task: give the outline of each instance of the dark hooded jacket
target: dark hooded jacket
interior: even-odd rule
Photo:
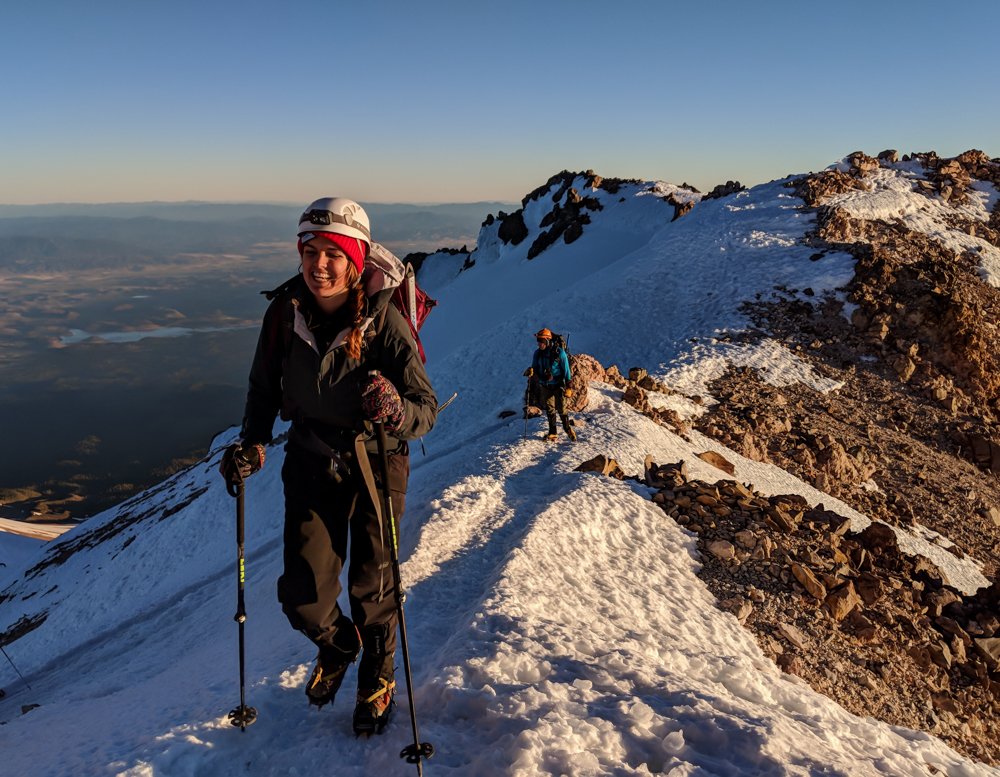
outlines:
[[[360,361],[347,356],[345,342],[351,326],[345,310],[328,317],[320,314],[302,277],[298,275],[278,289],[265,315],[251,370],[242,431],[245,443],[270,443],[276,415],[292,422],[292,439],[315,435],[335,450],[348,450],[359,433],[365,432],[366,423],[361,404],[361,391],[371,370],[378,370],[394,385],[402,399],[405,413],[403,424],[389,439],[390,450],[431,430],[436,418],[437,401],[407,322],[390,300],[393,291],[378,268],[366,268],[364,279],[368,306]]]

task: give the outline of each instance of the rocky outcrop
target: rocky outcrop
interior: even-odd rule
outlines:
[[[997,409],[1000,391],[1000,290],[981,282],[977,255],[958,254],[928,235],[907,228],[902,223],[852,218],[845,210],[822,206],[829,197],[854,189],[868,189],[870,174],[882,164],[892,164],[896,153],[889,150],[875,159],[858,152],[847,157],[848,171],[834,169],[800,179],[792,186],[808,205],[819,207],[818,227],[811,240],[816,247],[850,252],[857,261],[855,276],[849,288],[849,301],[859,307],[850,316],[854,326],[878,347],[902,382],[916,380],[926,392],[959,409],[952,385]],[[904,161],[919,161],[928,172],[926,179],[915,179],[919,190],[957,205],[965,202],[972,179],[1000,183],[1000,163],[973,149],[952,159],[940,159],[932,152],[903,157]],[[1000,200],[988,225],[954,216],[955,227],[1000,245]]]
[[[857,714],[873,715],[893,724],[933,731],[961,751],[1000,761],[1000,746],[990,732],[1000,707],[1000,618],[996,617],[1000,586],[996,584],[968,598],[950,586],[941,571],[929,559],[902,554],[893,528],[876,521],[860,532],[853,532],[847,519],[794,495],[765,496],[739,481],[723,480],[713,483],[691,479],[683,462],[657,466],[648,456],[644,468],[644,484],[656,490],[651,499],[673,520],[695,534],[704,559],[700,574],[723,607],[754,633],[763,650],[785,670],[798,675]]]
[[[967,446],[971,460],[981,469],[1000,477],[1000,442],[990,439],[979,433],[973,432],[966,436]]]
[[[589,401],[589,388],[591,381],[604,381],[604,369],[595,358],[587,354],[578,354],[570,353],[569,358],[572,377],[570,384],[571,394],[565,401],[566,412],[579,412],[586,408]]]
[[[501,222],[498,232],[498,237],[504,244],[517,245],[523,241],[528,235],[528,230],[524,220],[523,208],[506,215],[503,211],[499,211],[498,218]]]
[[[588,190],[602,189],[611,193],[617,193],[622,184],[642,182],[602,178],[591,170],[584,173],[575,173],[565,170],[547,179],[545,184],[535,189],[522,199],[522,207],[510,215],[501,211],[495,220],[491,213],[483,224],[488,226],[499,220],[498,238],[505,244],[518,245],[528,236],[529,230],[524,220],[524,209],[530,202],[537,201],[548,195],[555,206],[542,217],[539,226],[543,231],[535,238],[528,250],[527,259],[534,259],[561,238],[567,244],[571,244],[582,236],[584,227],[591,222],[589,212],[601,211],[603,207],[596,197],[582,194],[572,184],[582,177]]]
[[[972,256],[958,255],[923,233],[910,230],[898,223],[866,222],[848,217],[842,210],[821,213],[817,236],[828,244],[851,252],[857,259],[855,276],[850,286],[849,300],[860,307],[852,316],[853,325],[907,358],[897,359],[895,367],[901,378],[909,381],[915,371],[930,380],[942,375],[989,406],[998,407],[1000,388],[1000,291],[982,282],[977,271],[978,262]],[[925,362],[934,369],[920,369]]]
[[[690,425],[682,419],[678,413],[672,409],[655,407],[650,403],[647,392],[669,395],[674,393],[670,387],[648,375],[645,369],[636,367],[630,368],[628,378],[622,377],[616,366],[612,365],[606,372],[606,381],[624,389],[623,401],[659,424],[667,427],[684,437],[690,432]]]
[[[703,200],[719,199],[747,189],[738,181],[729,180],[724,184],[717,185],[708,193],[704,195]]]
[[[675,221],[689,212],[695,207],[695,201],[689,199],[685,200],[679,199],[673,192],[665,198],[666,202],[674,207],[674,214],[671,221]]]
[[[595,197],[582,197],[574,187],[565,192],[567,198],[562,206],[557,201],[552,210],[543,217],[538,225],[546,231],[541,232],[529,248],[527,256],[529,260],[537,256],[561,237],[566,244],[570,244],[582,235],[584,226],[590,223],[590,217],[586,211],[599,211],[604,208]]]
[[[969,201],[968,191],[973,179],[988,181],[1000,186],[1000,162],[990,159],[983,151],[972,149],[952,158],[941,158],[933,151],[903,156],[903,161],[919,161],[928,172],[928,180],[917,182],[918,191],[930,196],[936,196],[953,205],[964,205]]]
[[[415,273],[419,273],[425,261],[432,253],[437,254],[446,254],[450,256],[465,256],[465,262],[459,272],[475,265],[475,261],[471,259],[471,253],[465,245],[461,249],[447,248],[440,248],[433,252],[413,252],[406,255],[402,260],[404,264],[408,263],[412,265]]]

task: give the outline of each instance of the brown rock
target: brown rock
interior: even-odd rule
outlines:
[[[829,594],[826,598],[824,603],[831,616],[837,621],[841,621],[846,617],[857,607],[861,604],[862,600],[857,594],[852,583],[848,582],[847,584]]]
[[[791,566],[791,571],[796,579],[810,595],[821,601],[826,598],[827,593],[824,585],[820,582],[809,568],[794,562]]]
[[[867,642],[875,639],[877,635],[877,628],[873,622],[863,615],[858,606],[851,611],[847,617],[847,622],[854,632],[857,638]]]
[[[859,575],[856,582],[856,590],[865,605],[870,606],[878,602],[882,597],[884,593],[884,587],[882,581],[878,576],[868,572],[864,572]]]
[[[831,534],[840,537],[847,533],[851,526],[851,519],[839,515],[834,513],[829,513],[829,525]]]
[[[991,671],[997,671],[1000,667],[1000,638],[994,637],[989,638],[979,638],[974,640],[974,645],[977,651],[983,658]]]
[[[708,551],[721,560],[726,561],[734,559],[736,555],[735,548],[732,543],[726,540],[716,540],[708,544]]]
[[[666,479],[662,477],[655,462],[653,460],[652,455],[647,455],[644,460],[644,478],[645,482],[649,487],[662,489],[668,486]]]
[[[742,597],[734,597],[720,601],[720,608],[735,615],[742,625],[753,611],[753,603]]]
[[[714,466],[732,476],[735,475],[735,466],[721,455],[713,451],[706,451],[701,453],[696,454],[698,458]]]
[[[907,651],[919,669],[924,670],[928,669],[932,664],[930,652],[927,646],[921,646],[915,645],[910,647]]]
[[[778,622],[777,628],[781,636],[798,649],[803,649],[806,644],[806,636],[796,627],[788,623]]]
[[[630,384],[626,389],[623,399],[624,402],[634,407],[641,412],[647,413],[651,413],[651,407],[647,398],[646,392],[638,386]]]
[[[621,374],[617,366],[616,365],[612,365],[605,370],[604,381],[618,388],[624,388],[627,383],[626,379]]]
[[[952,663],[952,655],[949,646],[944,641],[941,641],[927,645],[930,656],[932,662],[938,666],[946,670],[950,670]]]
[[[613,458],[601,454],[580,464],[574,471],[585,472],[593,472],[618,479],[622,479],[626,476],[624,472]]]
[[[950,628],[951,623],[958,627],[956,622],[950,619],[940,617],[944,608],[951,604],[962,601],[962,598],[953,590],[949,588],[942,588],[937,590],[929,592],[923,599],[924,605],[928,607],[928,611],[930,615],[938,619],[939,625],[943,622],[950,625],[945,628]],[[950,633],[957,633],[953,631]]]
[[[778,508],[772,506],[768,506],[765,511],[769,520],[774,524],[776,528],[784,532],[789,533],[794,532],[796,528],[796,524],[792,517],[784,511]]]
[[[586,408],[589,401],[589,389],[591,381],[604,381],[605,371],[596,358],[584,353],[575,353],[569,355],[572,378],[570,383],[571,395],[564,400],[566,412],[579,412]]]
[[[898,550],[898,539],[893,529],[886,524],[876,521],[870,524],[861,532],[853,536],[855,541],[864,548],[873,553],[882,553],[888,550]]]

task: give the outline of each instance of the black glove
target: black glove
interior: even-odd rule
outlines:
[[[258,444],[234,443],[227,448],[221,459],[219,470],[227,484],[236,485],[262,468],[265,460],[265,450],[263,445]]]
[[[383,422],[386,430],[391,433],[398,431],[404,420],[404,406],[398,392],[391,382],[382,375],[377,374],[370,377],[362,392],[362,404],[365,415],[372,422]]]

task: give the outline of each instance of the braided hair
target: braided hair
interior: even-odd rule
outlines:
[[[364,286],[360,281],[360,274],[354,265],[350,264],[347,269],[350,288],[348,297],[345,304],[352,315],[352,329],[347,338],[345,345],[348,356],[353,359],[360,360],[363,337],[362,325],[367,307]]]

